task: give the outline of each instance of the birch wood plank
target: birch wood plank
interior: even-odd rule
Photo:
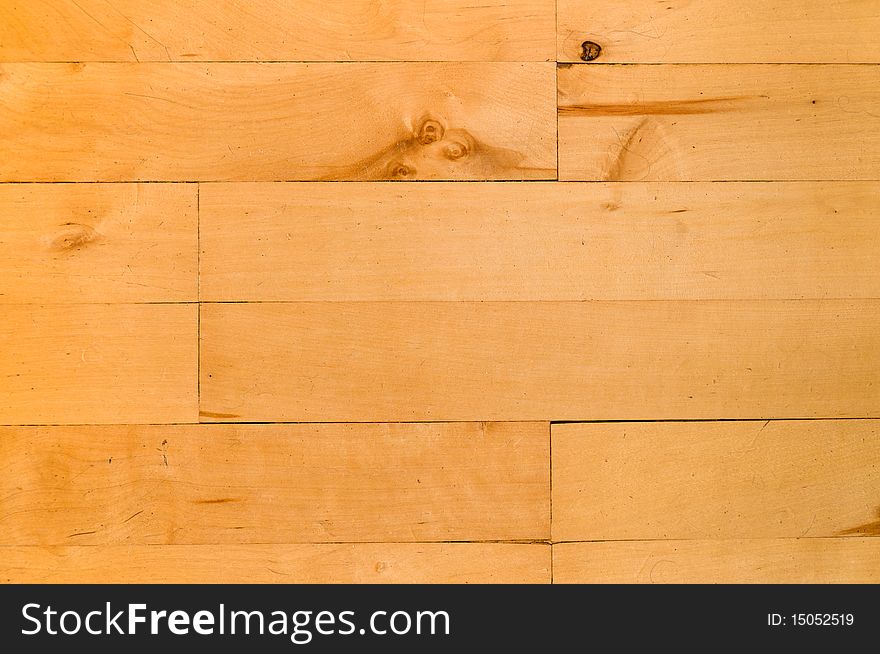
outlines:
[[[216,3],[209,0],[33,0],[0,3],[0,61],[112,61],[116,62],[284,60],[291,61],[386,60],[544,61],[555,60],[555,2],[551,0],[510,0],[489,4],[475,0],[283,0],[225,0]]]
[[[547,423],[463,424],[280,425],[196,425],[9,428],[0,429],[0,451],[4,474],[0,480],[0,514],[4,525],[0,545],[227,544],[321,542],[403,542],[506,540],[546,540],[549,536],[549,427]]]
[[[20,185],[0,185],[0,303],[153,302],[196,301],[198,297],[198,271],[196,185],[136,184],[24,184]]]
[[[315,303],[203,304],[201,308],[201,407],[204,419],[274,421],[532,420],[595,420],[689,418],[868,417],[880,415],[880,334],[876,328],[879,301],[717,301],[441,303]]]
[[[355,544],[233,545],[188,545],[0,547],[0,581],[7,583],[258,583],[315,584],[336,583],[550,583],[550,546],[546,544],[476,543],[359,543]]]
[[[559,69],[559,175],[564,180],[654,181],[685,180],[880,180],[880,66],[848,65],[806,66],[786,65],[772,66],[758,65],[600,66],[580,64]]]
[[[553,537],[555,541],[732,538],[771,538],[880,535],[880,420],[817,421],[674,422],[553,425]]]
[[[880,298],[880,230],[875,208],[880,199],[880,185],[873,182],[752,183],[454,184],[421,184],[221,183],[200,186],[201,298],[210,301],[437,301],[532,300]]]
[[[5,305],[0,312],[0,424],[193,422],[197,420],[197,326],[198,314],[196,304],[79,304],[75,305]]]
[[[743,540],[564,543],[553,545],[553,583],[670,583],[777,584],[850,583],[859,584],[880,582],[880,549],[873,538],[803,538],[799,539],[749,539]]]
[[[560,61],[581,61],[583,41],[589,40],[602,46],[599,63],[880,63],[880,11],[875,0],[743,0],[733,3],[722,0],[662,0],[658,2],[639,0],[558,0],[558,55]]]
[[[555,65],[547,63],[335,63],[315,64],[80,63],[74,64],[0,64],[0,181],[109,181],[306,180],[512,179],[555,178],[556,157]]]

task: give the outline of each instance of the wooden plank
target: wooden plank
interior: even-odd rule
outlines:
[[[0,424],[185,422],[197,420],[197,307],[193,304],[119,305],[8,305],[3,307],[0,322]]]
[[[550,546],[545,544],[479,543],[406,543],[358,544],[231,545],[178,545],[30,547],[0,547],[0,583],[261,583],[545,583],[550,582]]]
[[[852,0],[833,2],[817,0],[742,0],[733,4],[722,0],[665,0],[653,3],[642,0],[601,0],[597,2],[578,0],[558,0],[558,56],[560,61],[581,61],[583,41],[592,41],[601,46],[601,55],[596,61],[605,63],[880,63],[880,14],[875,0]]]
[[[397,542],[503,540],[546,540],[549,535],[549,429],[547,423],[469,424],[107,426],[7,428],[0,431],[0,458],[5,464],[0,485],[0,515],[4,516],[1,545],[222,544],[370,541]]]
[[[348,0],[344,2],[248,0],[226,0],[217,3],[206,0],[78,0],[74,2],[41,1],[0,3],[0,61],[236,61],[285,60],[292,61],[380,60],[555,61],[555,0],[511,0],[490,4],[473,0],[382,0]]]
[[[880,197],[880,185],[873,182],[785,182],[781,183],[627,183],[534,185],[493,183],[475,185],[354,183],[340,186],[317,183],[204,184],[200,191],[201,281],[202,298],[210,301],[433,301],[532,300],[880,298],[880,232],[875,207]]]
[[[822,421],[679,422],[553,425],[553,537],[555,541],[730,538],[751,538],[880,535],[880,513],[876,491],[880,483],[880,421],[868,420]]]
[[[770,66],[758,65],[598,66],[582,64],[559,69],[559,178],[569,180],[803,180],[880,179],[880,130],[876,129],[880,98],[880,66]]]
[[[827,301],[715,301],[443,303],[324,303],[202,304],[201,311],[201,408],[206,419],[275,421],[544,420],[880,416],[880,335],[876,327],[880,301]]]
[[[0,181],[163,181],[349,179],[523,179],[555,177],[556,117],[554,64],[542,63],[446,63],[204,64],[188,63],[97,64],[3,64],[0,72]]]
[[[198,300],[198,275],[196,185],[112,184],[105,185],[17,184],[0,186],[0,303],[144,302],[193,301]]]
[[[874,540],[866,538],[804,538],[800,539],[749,539],[745,540],[564,543],[553,545],[553,583],[721,583],[725,584],[748,583],[798,584],[821,583],[880,583],[880,549]]]

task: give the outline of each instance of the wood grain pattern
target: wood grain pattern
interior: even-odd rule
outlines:
[[[481,543],[360,543],[356,544],[232,545],[195,545],[0,547],[0,583],[256,583],[260,584],[285,583],[317,584],[324,583],[550,583],[550,546],[545,544]]]
[[[0,424],[185,422],[197,420],[197,308],[195,304],[101,305],[7,305],[2,308],[0,323]]]
[[[554,65],[543,63],[457,63],[195,64],[3,64],[0,72],[0,181],[144,181],[355,179],[523,179],[555,177],[555,140]]]
[[[880,115],[880,67],[835,65],[822,66],[698,65],[662,66],[600,66],[581,64],[559,69],[559,175],[564,180],[813,180],[880,179],[880,130],[875,126]]]
[[[553,545],[553,583],[721,583],[725,584],[768,583],[776,584],[845,583],[880,583],[880,549],[873,539],[847,538],[804,538],[800,539],[754,539],[740,540],[565,543]]]
[[[207,418],[268,421],[530,420],[553,416],[553,420],[880,416],[880,338],[875,323],[880,301],[846,301],[431,303],[329,303],[203,304],[201,308],[201,407]]]
[[[87,185],[25,184],[21,185],[0,185],[0,303],[144,302],[193,301],[198,300],[198,275],[196,185]]]
[[[200,191],[201,281],[202,298],[209,301],[455,301],[512,300],[880,298],[880,227],[874,207],[880,196],[880,185],[874,182],[796,183],[632,183],[523,185],[515,184],[298,184],[203,184]]]
[[[0,456],[4,473],[0,479],[0,514],[4,525],[0,545],[221,544],[369,541],[395,542],[507,540],[546,540],[549,535],[549,429],[547,423],[475,424],[315,425],[212,425],[7,428],[0,430]]]
[[[880,535],[880,420],[788,421],[581,424],[553,425],[553,537],[554,541],[789,537]]]
[[[307,0],[277,2],[270,0],[186,0],[78,0],[74,1],[32,0],[0,3],[0,61],[95,61],[154,62],[158,61],[383,60],[547,61],[555,59],[555,2],[551,0],[510,0],[489,4],[473,0],[334,0],[330,2]]]
[[[588,2],[581,0],[558,0],[558,56],[561,61],[580,61],[582,42],[589,39],[602,47],[599,63],[880,63],[880,14],[875,0],[772,0],[743,0],[733,3],[722,0],[664,0],[660,2],[647,2],[643,0],[603,0]]]

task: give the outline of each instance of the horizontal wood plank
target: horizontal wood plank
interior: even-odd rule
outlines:
[[[209,301],[411,301],[701,299],[880,298],[880,227],[875,208],[880,192],[876,182],[749,183],[457,184],[408,184],[235,183],[203,184],[200,189],[201,297]]]
[[[196,185],[160,184],[111,184],[87,185],[65,184],[0,185],[0,303],[149,302],[196,301],[198,297],[198,275]]]
[[[880,66],[772,66],[760,65],[598,66],[582,64],[559,69],[559,175],[566,180],[652,181],[687,180],[880,180],[880,131],[876,126],[880,101]]]
[[[76,64],[2,64],[0,72],[0,181],[122,181],[289,180],[526,179],[555,177],[556,145],[555,71],[551,63],[334,63],[314,64],[80,63]]]
[[[880,583],[880,548],[872,538],[804,538],[800,539],[750,539],[744,540],[563,543],[553,545],[553,583],[636,583],[741,584]]]
[[[0,545],[222,544],[370,541],[395,542],[502,540],[546,540],[549,536],[549,429],[547,423],[467,424],[315,425],[208,425],[3,428],[0,432],[3,474],[0,480],[0,514],[4,525]]]
[[[760,301],[428,303],[318,303],[202,304],[201,311],[201,408],[206,420],[307,421],[497,420],[583,420],[691,418],[860,417],[880,415],[880,336],[875,323],[880,301]]]
[[[3,307],[0,322],[0,424],[193,422],[197,420],[197,306],[193,304],[102,305],[8,305]]]
[[[880,508],[876,489],[880,488],[880,421],[873,420],[809,421],[685,422],[582,424],[553,425],[553,535],[554,541],[852,536],[880,535]]]
[[[601,54],[595,61],[603,63],[879,63],[880,57],[880,12],[875,0],[851,0],[830,2],[821,0],[741,0],[734,3],[721,0],[664,0],[658,3],[641,0],[601,0],[587,3],[582,0],[558,0],[558,55],[560,61],[582,61],[583,41],[591,41],[601,46]]]
[[[282,60],[293,61],[385,60],[543,61],[555,59],[555,0],[509,0],[489,4],[475,0],[366,0],[277,2],[270,0],[186,0],[82,0],[58,2],[41,1],[0,3],[0,61],[121,61],[125,62]]]
[[[546,544],[454,543],[360,543],[354,544],[234,545],[179,545],[0,547],[0,583],[225,583],[265,584],[386,583],[550,583],[550,546]]]

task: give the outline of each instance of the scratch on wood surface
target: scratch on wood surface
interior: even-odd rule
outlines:
[[[225,497],[221,498],[201,500],[194,500],[193,503],[198,504],[215,504],[236,503],[242,501],[238,498]]]
[[[726,97],[684,100],[668,100],[627,103],[582,103],[566,105],[560,105],[558,111],[561,116],[631,116],[654,115],[684,115],[718,113],[735,110],[735,104],[744,101],[765,96],[733,96]]]
[[[634,156],[643,160],[650,170],[650,161],[642,155],[633,151],[631,147],[636,137],[647,122],[649,118],[643,118],[623,137],[614,129],[618,139],[619,147],[616,155],[608,167],[604,176],[604,181],[618,181],[623,177],[622,173],[629,157]]]
[[[123,519],[123,524],[128,522],[137,516],[143,513],[144,511],[145,510],[140,510],[130,516],[124,520]]]

